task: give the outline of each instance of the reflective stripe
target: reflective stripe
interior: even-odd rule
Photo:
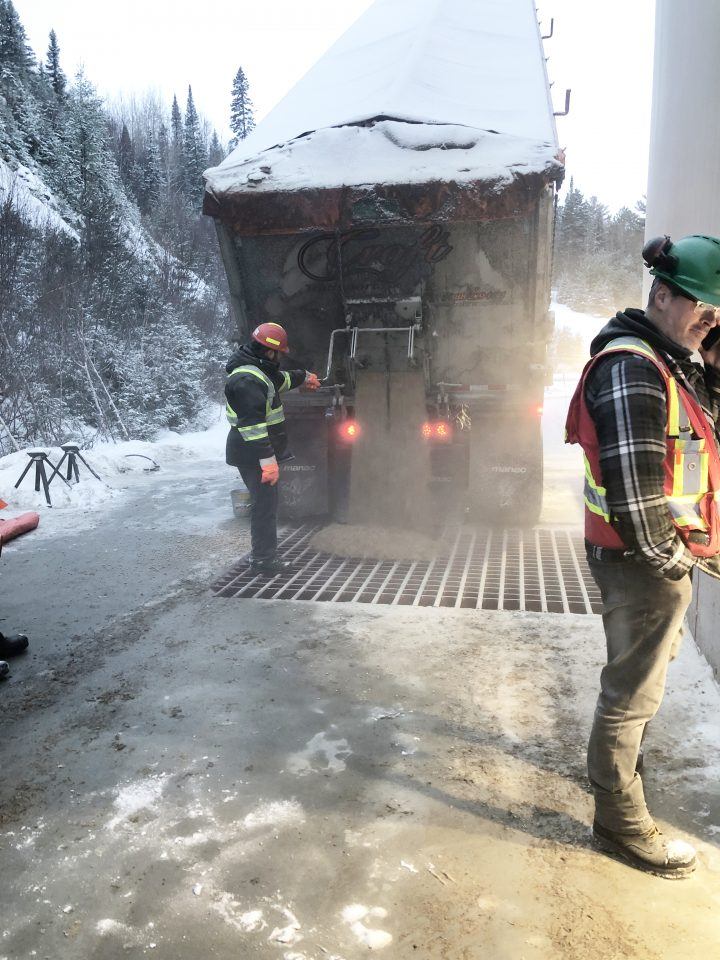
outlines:
[[[268,437],[267,425],[264,422],[249,426],[237,426],[238,433],[240,433],[244,440],[250,441],[264,439]]]
[[[255,377],[263,382],[267,388],[266,413],[266,419],[264,423],[243,427],[238,427],[238,417],[230,405],[226,403],[226,416],[230,425],[237,428],[245,440],[251,440],[264,439],[268,437],[267,426],[275,426],[284,422],[285,418],[283,407],[279,400],[278,393],[271,379],[255,366],[251,365],[245,365],[234,369],[228,374],[228,378],[240,373],[248,374]],[[283,383],[279,390],[289,389],[291,381],[290,376],[287,372],[283,372]],[[261,428],[263,432],[256,432]],[[277,406],[272,405],[277,401]]]
[[[228,378],[240,373],[247,373],[259,379],[265,384],[268,389],[268,400],[274,399],[276,391],[272,380],[258,368],[252,365],[244,365],[235,369],[228,374]]]
[[[584,454],[585,470],[585,479],[584,498],[587,508],[592,512],[604,518],[609,524],[610,520],[609,509],[606,498],[606,488],[597,484],[592,475],[590,464],[588,458]]]
[[[280,392],[285,392],[291,388],[291,379],[290,375],[287,371],[283,371],[283,382],[280,387]]]
[[[268,425],[275,425],[284,422],[285,418],[282,406],[271,410],[267,415],[266,421]]]
[[[699,512],[699,508],[696,504],[694,509],[689,510],[687,505],[675,498],[668,498],[667,503],[674,522],[677,526],[688,527],[707,532],[708,526],[706,522]]]

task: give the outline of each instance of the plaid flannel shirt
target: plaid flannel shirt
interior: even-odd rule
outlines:
[[[720,580],[720,557],[705,559],[693,557],[674,527],[664,493],[664,462],[666,454],[667,403],[665,386],[657,369],[652,362],[637,354],[617,353],[600,360],[590,373],[586,386],[586,401],[597,431],[603,480],[614,523],[624,543],[665,578],[679,580],[696,565]],[[659,351],[677,381],[693,388],[708,418],[716,425],[720,412],[720,370],[673,357],[663,351]]]

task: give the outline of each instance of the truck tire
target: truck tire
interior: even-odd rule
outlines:
[[[474,417],[469,450],[467,508],[471,520],[496,526],[531,527],[537,523],[541,512],[543,492],[543,463],[542,436],[540,418],[526,419],[503,417]]]

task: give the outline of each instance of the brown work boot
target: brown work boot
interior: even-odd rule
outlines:
[[[692,874],[696,867],[696,852],[692,846],[681,840],[667,840],[654,825],[651,830],[638,834],[627,834],[611,831],[594,821],[593,826],[593,837],[597,845],[604,851],[618,855],[634,867],[661,877],[672,879],[682,879]]]

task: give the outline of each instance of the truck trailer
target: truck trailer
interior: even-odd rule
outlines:
[[[532,0],[378,0],[221,165],[206,172],[204,212],[214,218],[240,339],[265,320],[282,323],[289,333],[292,355],[323,378],[323,388],[316,394],[290,394],[284,405],[295,459],[281,467],[281,508],[286,517],[343,517],[356,437],[374,428],[355,407],[357,380],[367,372],[382,373],[390,395],[396,378],[413,370],[425,382],[426,418],[416,430],[416,443],[430,447],[431,484],[439,500],[486,522],[531,524],[537,520],[542,500],[541,414],[553,317],[549,309],[555,203],[564,170],[558,143],[537,13]]]

